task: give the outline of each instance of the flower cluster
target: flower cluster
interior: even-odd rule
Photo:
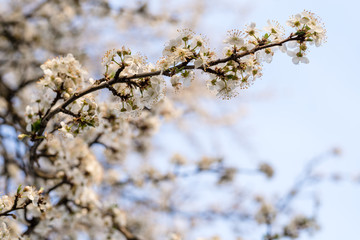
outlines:
[[[183,29],[185,30],[179,31],[178,37],[169,41],[165,47],[163,51],[163,57],[158,63],[159,67],[163,70],[165,70],[170,67],[175,67],[179,63],[181,63],[185,66],[192,61],[195,69],[201,68],[205,69],[208,67],[208,63],[212,60],[215,55],[215,53],[208,48],[206,40],[200,35],[196,35],[188,29]],[[188,87],[194,77],[194,72],[189,70],[184,69],[179,65],[172,73],[171,82],[172,86],[177,89],[183,86]]]
[[[0,238],[4,240],[11,240],[11,236],[10,231],[6,223],[4,222],[3,221],[0,225]]]
[[[149,148],[149,141],[151,138],[157,131],[161,122],[159,117],[165,114],[169,114],[169,112],[163,112],[165,105],[163,101],[153,106],[151,110],[142,112],[139,116],[133,117],[123,118],[121,113],[116,108],[117,102],[108,103],[100,105],[101,113],[102,128],[98,129],[98,134],[106,134],[106,138],[100,137],[98,141],[106,147],[104,151],[107,161],[111,163],[122,162],[134,143],[135,146],[138,153],[145,153]]]
[[[141,110],[145,108],[151,108],[153,104],[157,103],[163,98],[165,89],[165,82],[162,76],[158,75],[141,78],[137,78],[133,80],[126,78],[139,74],[153,72],[157,70],[152,64],[147,64],[145,58],[137,54],[133,55],[130,50],[124,47],[120,50],[116,50],[114,49],[107,52],[103,59],[103,64],[105,68],[105,71],[104,75],[107,80],[113,79],[115,76],[119,82],[107,88],[116,96],[120,104],[117,108],[126,116],[137,114]],[[125,79],[122,82],[121,79]]]
[[[296,42],[289,43],[288,47],[295,50],[288,51],[288,55],[292,57],[293,64],[304,63],[310,63],[306,56],[308,48],[306,43],[314,44],[318,48],[322,43],[326,41],[326,31],[324,26],[316,15],[312,13],[304,10],[301,14],[297,14],[293,16],[287,21],[287,25],[293,28],[295,28],[296,32],[295,34],[299,36],[303,37],[303,39]]]
[[[261,72],[262,68],[258,60],[255,55],[247,55],[240,60],[234,61],[229,61],[222,66],[221,68],[217,68],[216,78],[210,80],[208,84],[210,90],[214,90],[218,96],[225,98],[229,98],[233,97],[237,95],[236,89],[246,89],[254,83],[255,79],[261,76],[262,74]]]
[[[59,130],[61,132],[67,137],[72,138],[81,132],[85,129],[91,127],[96,127],[99,125],[98,108],[93,97],[82,97],[76,101],[72,102],[69,106],[64,112],[67,116],[64,120],[60,122],[61,126]]]
[[[82,89],[92,81],[85,81],[87,73],[81,66],[79,62],[74,58],[72,54],[69,54],[65,57],[57,57],[44,63],[41,67],[44,72],[44,77],[40,79],[37,85],[37,92],[33,97],[31,104],[26,107],[25,118],[28,132],[36,133],[40,129],[42,120],[51,110],[70,98],[76,92]],[[67,107],[61,110],[62,114],[57,116],[60,123],[59,130],[64,133],[68,137],[72,137],[87,127],[94,127],[98,125],[97,108],[93,95],[88,95],[71,102]]]
[[[42,65],[41,64],[41,68],[44,72],[44,77],[38,83],[43,86],[51,89],[55,92],[60,92],[62,97],[67,100],[73,93],[82,88],[84,83],[87,72],[83,69],[78,61],[74,58],[72,54],[69,54],[65,57],[60,57],[49,60]]]
[[[209,88],[216,91],[218,96],[225,98],[233,97],[237,94],[236,89],[240,89],[247,88],[253,84],[256,78],[261,78],[262,62],[271,63],[275,50],[279,49],[291,56],[294,64],[303,63],[307,63],[310,61],[306,57],[307,43],[314,44],[319,47],[326,39],[326,31],[323,25],[317,17],[312,13],[305,11],[292,17],[287,23],[290,27],[296,28],[296,32],[291,34],[289,40],[293,37],[298,37],[297,41],[293,41],[286,43],[284,36],[285,30],[278,22],[268,20],[268,24],[264,29],[264,33],[256,27],[255,23],[248,24],[244,31],[234,30],[230,31],[224,43],[228,45],[224,50],[224,55],[231,59],[216,69],[216,77],[209,81]],[[265,48],[264,46],[273,44],[272,47]],[[298,48],[298,50],[288,50],[288,48]]]
[[[260,203],[260,206],[257,213],[255,215],[255,219],[258,224],[272,224],[275,220],[277,213],[277,211],[274,206],[270,203],[265,201],[266,200],[261,199],[259,203]]]
[[[43,189],[37,190],[33,187],[31,186],[27,186],[23,188],[20,185],[19,187],[16,194],[12,196],[10,195],[4,195],[0,197],[0,216],[1,218],[1,214],[7,211],[13,211],[11,210],[21,209],[26,207],[31,203],[36,207],[42,210],[45,203],[44,199],[42,195],[43,191]]]
[[[262,164],[261,162],[258,168],[259,171],[265,174],[266,177],[270,179],[271,178],[272,178],[274,174],[274,170],[271,165],[270,165],[267,163],[263,162]]]
[[[200,158],[202,159],[196,164],[198,165],[198,169],[201,171],[209,170],[213,165],[218,164],[222,162],[222,159],[220,158],[213,158],[204,156],[204,157]]]
[[[66,177],[67,181],[71,182],[74,187],[81,186],[89,186],[92,184],[99,183],[102,178],[102,168],[95,156],[89,148],[87,144],[81,138],[69,139],[60,139],[55,137],[50,139],[45,143],[41,146],[47,151],[45,153],[52,156],[51,161],[46,161],[42,163],[44,169],[49,168],[49,170],[54,167],[57,171],[56,176],[59,177]],[[65,149],[65,148],[67,146],[72,146]]]
[[[283,234],[284,236],[292,238],[298,238],[301,231],[309,231],[310,233],[315,231],[319,229],[319,227],[315,220],[316,219],[310,218],[302,215],[298,215],[293,218],[289,224],[284,227]]]
[[[7,196],[9,195],[3,195],[2,197],[1,195],[0,202],[0,211],[4,211],[8,210],[12,208],[14,202],[14,198],[12,197]]]
[[[244,32],[237,30],[228,31],[228,36],[223,42],[228,45],[225,47],[223,52],[225,56],[233,59],[223,64],[218,68],[216,70],[216,77],[210,80],[208,84],[210,90],[214,90],[218,96],[225,98],[230,98],[237,95],[236,88],[245,89],[251,86],[257,78],[262,77],[262,67],[261,63],[264,62],[270,63],[275,52],[270,48],[263,49],[251,54],[247,53],[257,47],[274,42],[282,40],[284,31],[282,27],[276,22],[268,21],[268,26],[264,29],[269,32],[261,35],[261,30],[256,28],[256,24],[252,23],[245,28]],[[241,58],[235,57],[242,54],[245,55]]]
[[[214,54],[207,46],[207,41],[200,35],[195,35],[195,33],[188,29],[183,30],[179,31],[179,36],[176,38],[169,41],[165,47],[163,51],[164,61],[160,62],[160,65],[165,66],[175,66],[177,63],[194,61],[195,68],[198,68],[210,61]]]

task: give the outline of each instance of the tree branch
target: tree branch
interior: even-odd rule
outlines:
[[[121,67],[117,72],[116,77],[110,80],[102,79],[97,80],[95,84],[82,91],[76,93],[59,106],[45,115],[41,121],[41,126],[37,134],[38,137],[42,136],[48,123],[53,117],[64,109],[69,105],[81,97],[101,89],[107,88],[111,85],[119,83],[131,83],[130,80],[143,78],[161,75],[170,76],[174,75],[173,71],[180,68],[189,69],[195,69],[195,65],[188,65],[190,59],[174,67],[171,67],[162,72],[162,70],[151,72],[136,74],[129,76],[120,77]],[[282,45],[287,42],[292,41],[302,41],[304,37],[300,36],[291,34],[290,36],[282,41],[265,45],[258,46],[251,50],[240,53],[234,54],[226,58],[214,60],[197,68],[206,72],[211,72],[209,67],[213,66],[233,60],[239,59],[248,55],[254,54],[256,52],[264,49]],[[34,143],[30,150],[30,161],[33,166],[33,162],[37,162],[37,156],[36,151],[40,144],[43,140],[43,138],[35,138]]]

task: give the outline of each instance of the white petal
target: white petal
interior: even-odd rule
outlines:
[[[296,42],[290,42],[286,45],[290,48],[294,48],[298,46],[298,43]]]
[[[44,72],[45,75],[52,75],[52,71],[49,69],[45,69]]]
[[[294,57],[293,59],[292,57],[292,62],[295,64],[299,64],[300,59],[298,57]]]
[[[194,64],[195,68],[199,68],[203,63],[202,59],[198,59],[194,61]]]
[[[302,63],[308,64],[309,63],[309,59],[306,57],[301,57],[300,60]]]
[[[291,50],[287,51],[287,55],[291,57],[295,57],[296,55],[295,51],[289,51]]]

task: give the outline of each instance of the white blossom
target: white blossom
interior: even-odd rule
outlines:
[[[307,64],[309,63],[309,59],[306,57],[305,57],[303,53],[294,51],[287,51],[287,53],[291,58],[292,56],[292,62],[295,64],[299,64],[300,62],[303,63]]]
[[[229,35],[224,41],[224,43],[231,44],[229,45],[234,45],[238,47],[240,47],[244,45],[244,39],[242,38],[243,34],[241,31],[237,30],[231,30],[233,31],[229,31],[228,34]]]
[[[1,222],[0,225],[0,238],[4,240],[11,240],[11,237],[10,232],[5,222]]]
[[[268,32],[270,37],[270,39],[275,40],[282,40],[283,37],[285,32],[284,28],[276,21],[272,21],[268,20],[268,22],[267,20],[268,26],[264,27],[264,30]]]
[[[72,54],[69,54],[65,57],[60,57],[49,60],[42,65],[41,64],[41,68],[44,72],[44,76],[39,82],[42,86],[47,87],[53,90],[57,90],[65,93],[72,94],[83,87],[84,83],[87,73],[81,66],[79,62],[74,58]]]
[[[246,27],[244,31],[246,33],[245,37],[248,37],[249,36],[256,39],[258,36],[260,31],[261,30],[256,28],[256,23],[253,22],[246,26]]]

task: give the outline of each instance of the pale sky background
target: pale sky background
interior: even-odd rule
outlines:
[[[295,1],[277,0],[261,1],[250,1],[251,12],[245,21],[265,22],[268,18],[285,22],[289,15],[300,12],[304,9],[312,11],[321,17],[327,28],[328,41],[323,47],[309,50],[310,65],[293,65],[287,56],[276,56],[271,64],[265,67],[263,78],[245,93],[268,89],[273,91],[273,97],[265,101],[249,102],[249,117],[247,121],[251,132],[248,136],[255,147],[259,157],[270,160],[275,164],[279,174],[278,178],[286,179],[290,176],[298,173],[299,168],[309,159],[334,146],[339,146],[343,151],[342,157],[338,161],[334,160],[324,165],[329,172],[337,170],[347,176],[347,180],[336,184],[332,183],[320,184],[319,194],[322,204],[319,214],[319,218],[322,229],[313,239],[324,240],[351,239],[357,239],[360,234],[360,186],[350,182],[352,176],[360,172],[360,125],[360,83],[357,70],[360,65],[358,61],[359,50],[356,41],[360,36],[357,26],[356,17],[360,8],[359,2],[350,0],[340,1]],[[232,22],[230,28],[236,27]]]
[[[319,193],[322,204],[319,214],[319,219],[323,229],[313,238],[320,240],[357,239],[360,234],[360,186],[349,181],[355,174],[360,172],[360,107],[360,83],[357,70],[360,65],[357,58],[360,52],[355,40],[360,37],[356,22],[356,17],[360,8],[359,1],[286,1],[280,0],[276,1],[256,1],[255,5],[249,18],[261,22],[272,15],[277,17],[279,21],[283,22],[289,13],[296,13],[304,9],[312,11],[321,17],[327,28],[328,42],[322,48],[312,49],[309,55],[310,64],[297,66],[290,64],[289,59],[275,59],[271,65],[265,68],[263,80],[254,86],[256,90],[265,88],[274,89],[274,98],[265,102],[254,103],[250,116],[249,123],[253,125],[254,131],[253,142],[261,156],[273,160],[280,172],[281,168],[290,173],[296,171],[297,167],[312,157],[333,146],[339,146],[343,151],[342,157],[338,161],[334,160],[324,165],[330,171],[338,171],[346,175],[349,179],[338,184],[331,183],[322,184],[319,189]]]
[[[235,28],[241,29],[246,23],[255,22],[262,28],[268,19],[274,19],[284,24],[290,15],[309,10],[320,16],[326,26],[328,38],[327,43],[320,47],[311,47],[309,55],[310,64],[293,65],[290,57],[280,53],[276,54],[271,64],[265,64],[262,79],[257,81],[251,88],[240,93],[246,100],[247,116],[239,124],[238,128],[251,150],[246,153],[254,159],[267,160],[274,164],[277,174],[269,190],[267,184],[265,190],[281,192],[288,189],[307,161],[334,147],[342,148],[342,157],[331,159],[320,166],[319,171],[324,174],[336,172],[344,176],[344,180],[337,183],[328,180],[318,185],[315,189],[321,201],[319,216],[321,231],[311,238],[303,235],[300,239],[334,240],[343,239],[358,239],[360,235],[360,185],[352,181],[355,176],[360,173],[360,107],[360,83],[358,75],[359,64],[358,60],[360,52],[357,41],[360,37],[357,18],[360,5],[357,1],[346,0],[342,1],[308,0],[301,1],[269,0],[265,1],[256,0],[252,1],[232,1],[243,6],[247,13],[226,12],[228,4],[221,1],[208,1],[219,5],[210,12],[205,21],[198,28],[210,38],[213,46],[217,46],[222,40],[227,30]],[[215,136],[220,139],[219,147],[229,161],[238,161],[241,151],[237,150],[236,143],[230,142],[232,138],[229,132],[212,130],[211,136]],[[241,100],[235,99],[226,103],[219,103],[223,108],[227,104],[235,104]],[[206,143],[206,134],[200,134],[199,139]],[[252,96],[266,95],[266,97],[254,100]],[[250,179],[249,184],[260,184]],[[160,132],[159,137],[163,136],[164,132]]]

